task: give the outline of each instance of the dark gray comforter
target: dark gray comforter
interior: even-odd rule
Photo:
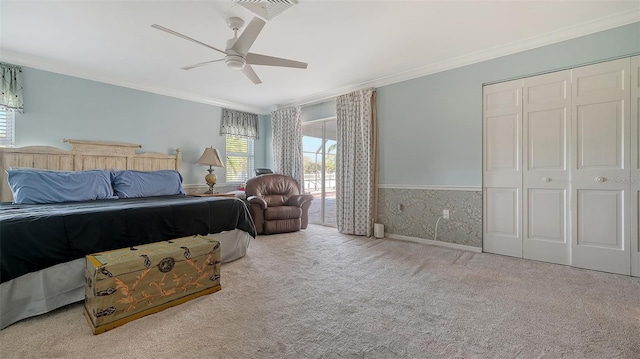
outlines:
[[[2,283],[25,274],[79,258],[91,253],[133,246],[199,234],[203,235],[236,229],[240,229],[255,237],[255,227],[245,204],[238,199],[217,197],[194,197],[180,195],[148,198],[122,199],[39,205],[16,205],[9,203],[0,203],[0,279]]]

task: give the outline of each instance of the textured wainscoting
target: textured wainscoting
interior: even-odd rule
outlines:
[[[450,213],[450,220],[441,219],[438,225],[437,241],[445,242],[481,248],[482,244],[482,191],[466,190],[387,188],[379,188],[378,218],[376,222],[385,224],[385,233],[434,240],[436,222],[442,214],[442,209],[448,209]]]

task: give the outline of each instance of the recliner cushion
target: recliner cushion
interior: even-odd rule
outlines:
[[[246,183],[245,190],[247,196],[257,196],[261,197],[274,196],[278,196],[281,198],[273,198],[272,200],[275,206],[278,201],[285,201],[291,196],[300,194],[299,188],[297,182],[291,177],[280,174],[267,174],[248,179]]]
[[[302,210],[300,207],[288,206],[278,206],[276,207],[268,207],[264,212],[264,219],[267,220],[293,219],[301,218],[302,214]]]
[[[287,203],[288,197],[284,196],[285,195],[273,194],[269,194],[267,195],[263,195],[262,197],[266,202],[268,206],[281,206]]]
[[[287,219],[279,220],[265,221],[264,226],[264,233],[266,234],[283,233],[299,231],[301,228],[301,221],[299,217],[295,219]]]

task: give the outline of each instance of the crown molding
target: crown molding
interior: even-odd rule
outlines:
[[[119,78],[76,68],[37,57],[25,55],[3,50],[0,56],[0,61],[41,70],[84,79],[132,89],[155,94],[226,108],[239,111],[262,114],[271,112],[274,108],[260,108],[199,95],[197,94],[156,86],[145,83],[134,82]]]
[[[550,33],[531,37],[527,39],[495,47],[426,66],[354,85],[351,85],[302,98],[290,103],[276,105],[278,109],[287,107],[307,105],[324,101],[351,92],[372,87],[376,88],[401,82],[481,62],[505,56],[568,40],[626,25],[640,21],[640,9],[632,9],[558,30]]]
[[[57,63],[41,58],[5,51],[0,52],[0,61],[94,81],[166,96],[201,103],[247,112],[262,114],[269,114],[274,110],[288,107],[305,105],[321,102],[354,91],[371,87],[381,87],[476,63],[493,59],[575,38],[626,25],[640,21],[640,9],[633,9],[562,29],[557,31],[462,56],[430,65],[354,85],[350,85],[304,97],[288,103],[278,104],[268,107],[257,107],[204,96],[192,93],[152,85],[145,83],[138,83]]]

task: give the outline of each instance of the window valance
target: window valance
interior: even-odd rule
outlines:
[[[1,93],[0,100],[0,110],[23,112],[23,81],[22,70],[20,66],[13,65],[2,63],[0,63],[0,73],[1,77],[0,82],[0,89]]]
[[[257,139],[259,138],[258,131],[258,116],[255,114],[246,113],[227,109],[223,109],[223,115],[221,123],[220,132],[221,135],[227,135]]]

